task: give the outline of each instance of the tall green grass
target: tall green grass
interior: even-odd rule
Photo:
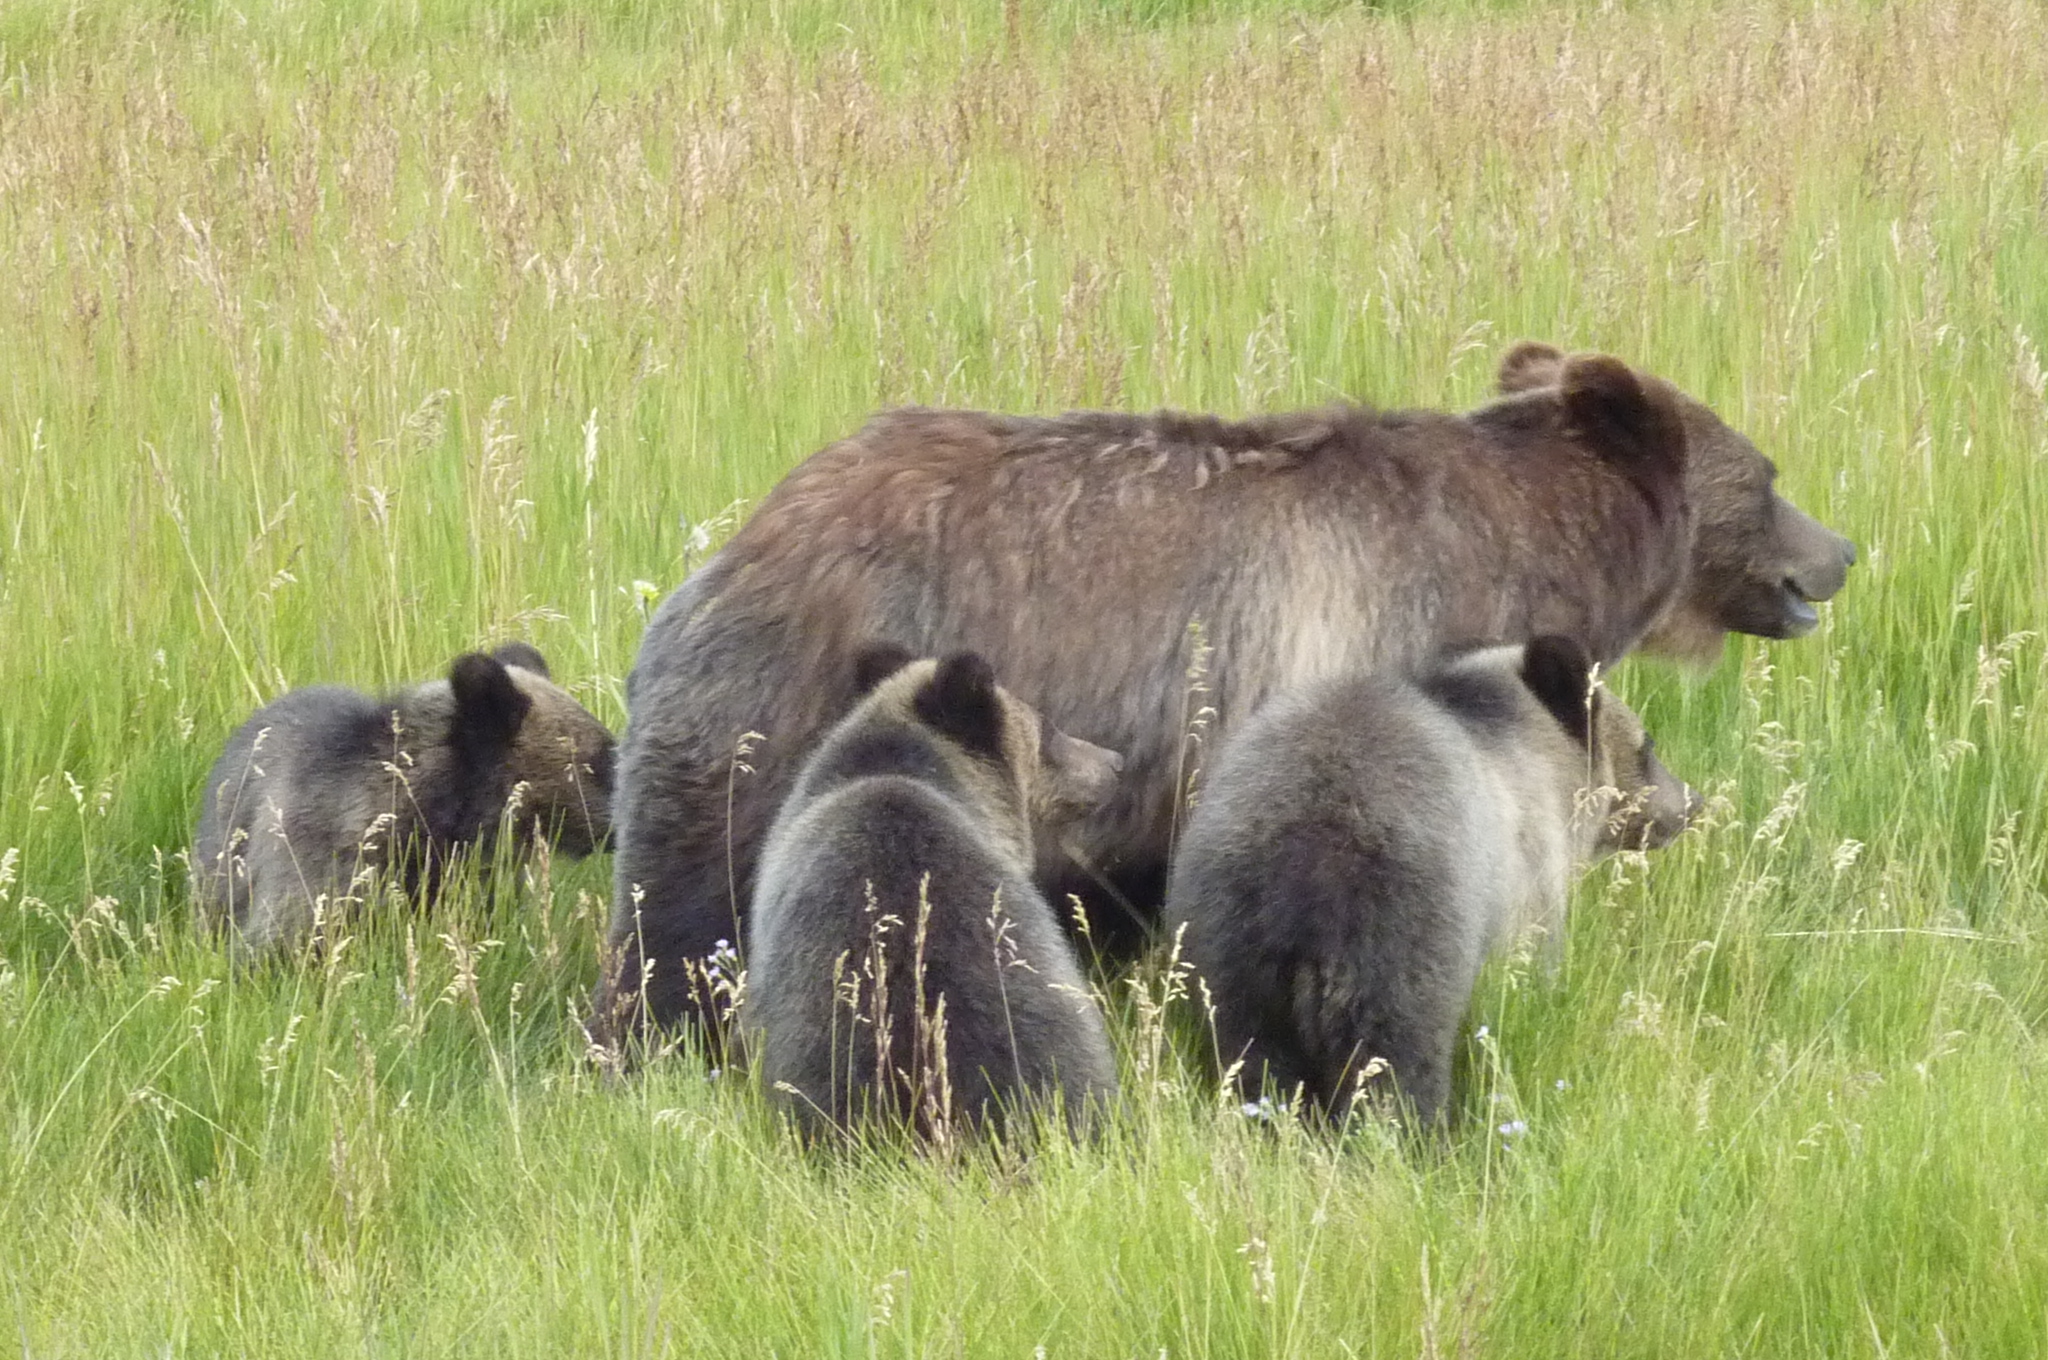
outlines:
[[[25,0],[0,10],[0,1320],[27,1353],[970,1355],[1717,1354],[2028,1355],[2048,1334],[2048,1159],[2039,1154],[2048,936],[2048,16],[2019,0],[1623,9],[1114,4],[592,5],[57,5]],[[1502,346],[1521,335],[1618,353],[1705,398],[1779,461],[1791,497],[1862,544],[1864,560],[1812,639],[1739,645],[1704,679],[1633,662],[1620,676],[1674,767],[1716,796],[1708,826],[1654,859],[1599,869],[1580,892],[1562,968],[1497,965],[1476,999],[1455,1136],[1421,1154],[1368,1133],[1339,1146],[1246,1116],[1181,1069],[1161,1035],[1158,969],[1116,988],[1132,1108],[1108,1141],[1029,1162],[805,1159],[777,1133],[747,1079],[677,1060],[609,1089],[584,1067],[578,1027],[609,887],[604,864],[539,866],[521,900],[376,921],[327,960],[237,976],[188,919],[179,858],[218,744],[257,701],[314,680],[378,687],[432,675],[463,647],[521,635],[611,722],[647,610],[793,462],[886,403],[1259,409],[1348,397],[1394,406],[1478,403]]]

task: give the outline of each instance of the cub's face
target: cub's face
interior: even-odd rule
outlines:
[[[1004,705],[1007,731],[1005,742],[1024,789],[1034,825],[1052,830],[1072,823],[1104,805],[1113,793],[1124,762],[1117,753],[1074,737],[1052,726],[1037,710],[1005,691],[999,691]]]
[[[527,786],[520,808],[520,821],[539,838],[550,840],[560,852],[581,858],[608,846],[611,832],[611,805],[615,743],[611,733],[570,694],[543,677],[514,665],[507,668],[515,684],[532,702],[508,753],[511,775]]]
[[[1598,784],[1612,793],[1597,848],[1601,854],[1619,849],[1649,850],[1663,847],[1688,827],[1703,802],[1695,790],[1671,773],[1656,756],[1652,739],[1647,735],[1636,712],[1603,687],[1599,693],[1594,722],[1593,756]]]

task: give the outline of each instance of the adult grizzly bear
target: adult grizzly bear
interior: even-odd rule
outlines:
[[[739,931],[760,840],[816,736],[848,707],[847,661],[867,639],[887,638],[922,656],[975,649],[1051,724],[1126,755],[1118,794],[1039,861],[1054,894],[1112,877],[1149,913],[1162,887],[1192,713],[1206,704],[1222,732],[1277,690],[1332,674],[1412,664],[1443,650],[1559,633],[1580,639],[1602,663],[1620,658],[1665,616],[1683,617],[1692,647],[1706,625],[1788,636],[1813,626],[1810,604],[1840,587],[1849,547],[1772,495],[1767,461],[1702,405],[1612,359],[1524,344],[1505,356],[1500,399],[1466,415],[1339,408],[1232,422],[1204,416],[1083,414],[1044,419],[913,409],[888,413],[794,469],[731,540],[660,607],[628,684],[630,722],[621,753],[612,959],[599,990],[595,1029],[610,1038],[696,1010],[692,964]],[[1205,694],[1189,696],[1194,624],[1209,648]],[[1697,487],[1708,535],[1695,540],[1686,489]]]

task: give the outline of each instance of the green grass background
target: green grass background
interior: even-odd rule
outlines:
[[[0,1333],[27,1355],[2037,1355],[2048,1343],[2048,1186],[2041,1036],[2048,982],[2048,13],[2022,0],[1613,6],[1268,4],[1267,0],[767,3],[9,3],[0,17]],[[325,962],[237,977],[187,917],[180,857],[211,756],[256,702],[316,680],[380,687],[432,675],[462,648],[523,636],[610,722],[648,609],[794,461],[887,403],[1260,409],[1332,399],[1458,407],[1483,401],[1498,352],[1524,335],[1620,354],[1707,399],[1781,463],[1789,495],[1863,546],[1864,560],[1814,638],[1739,645],[1705,678],[1632,662],[1619,676],[1673,767],[1716,797],[1708,826],[1654,859],[1600,868],[1581,889],[1561,970],[1498,964],[1476,998],[1456,1135],[1429,1155],[1258,1125],[1183,1069],[1162,1035],[1160,970],[1114,982],[1131,1108],[1107,1142],[1030,1161],[800,1158],[745,1081],[677,1060],[609,1089],[584,1068],[577,1028],[609,887],[605,863],[540,866],[520,903],[375,922]]]

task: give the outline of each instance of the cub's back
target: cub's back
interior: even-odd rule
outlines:
[[[776,825],[757,891],[749,954],[766,987],[775,988],[798,958],[829,961],[868,935],[870,900],[878,911],[903,915],[912,925],[921,892],[935,905],[989,900],[1004,881],[1017,877],[985,846],[983,833],[947,796],[913,777],[890,774],[855,779],[826,793]]]
[[[1329,681],[1276,700],[1239,729],[1222,751],[1177,847],[1165,909],[1169,930],[1182,930],[1183,957],[1206,979],[1254,994],[1278,994],[1297,964],[1331,959],[1353,948],[1362,931],[1394,927],[1395,938],[1431,938],[1463,953],[1484,948],[1479,922],[1491,914],[1489,849],[1512,835],[1511,817],[1484,756],[1462,724],[1414,684],[1398,677],[1375,675]]]
[[[879,775],[850,780],[779,822],[769,844],[749,923],[747,1026],[762,1037],[762,1075],[810,1122],[825,1114],[845,1122],[876,1087],[875,1031],[886,1015],[893,1045],[887,1068],[896,1074],[926,1071],[929,1014],[943,1013],[945,1069],[956,1113],[971,1118],[1057,1084],[1070,1117],[1115,1088],[1114,1060],[1071,949],[1025,866],[1010,863],[989,844],[989,831],[942,791],[909,776]],[[882,1004],[875,997],[879,941],[888,981]],[[880,1098],[894,1102],[903,1094],[893,1088]]]
[[[391,748],[390,708],[344,686],[316,686],[290,692],[257,711],[233,733],[206,780],[194,849],[194,877],[203,910],[217,914],[228,909],[225,855],[230,851],[250,861],[254,877],[261,877],[264,860],[285,852],[275,833],[282,830],[297,857],[337,852],[335,826],[371,818],[379,760]]]
[[[1258,854],[1262,846],[1328,834],[1350,842],[1388,840],[1420,849],[1464,842],[1493,814],[1483,758],[1465,728],[1413,684],[1399,678],[1373,675],[1330,680],[1272,701],[1230,737],[1203,783],[1175,862],[1191,871],[1208,860]],[[1174,882],[1187,880],[1177,867]]]

